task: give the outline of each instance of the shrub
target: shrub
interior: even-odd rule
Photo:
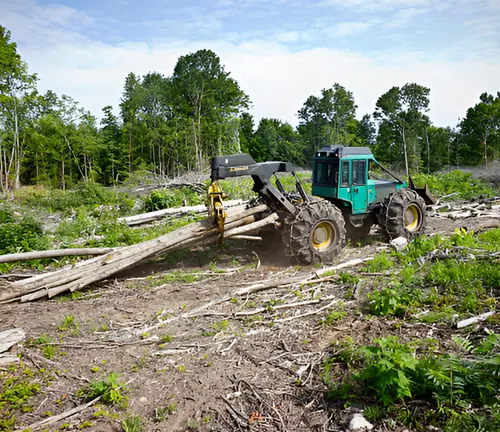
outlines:
[[[92,380],[87,387],[78,390],[77,395],[83,397],[86,401],[90,401],[100,396],[102,401],[107,404],[114,405],[119,404],[126,405],[128,400],[127,396],[123,395],[122,392],[126,392],[127,390],[124,383],[118,380],[118,376],[116,373],[112,373],[102,380]]]
[[[134,200],[128,195],[122,192],[117,193],[111,189],[99,185],[91,181],[79,183],[73,190],[62,191],[58,189],[50,190],[29,188],[26,192],[21,189],[17,194],[18,198],[28,205],[35,207],[41,207],[53,212],[62,211],[62,212],[81,207],[93,208],[100,205],[116,205],[120,213],[124,214],[129,212],[134,204]]]
[[[487,197],[495,196],[496,193],[494,189],[480,180],[473,178],[472,173],[455,170],[442,175],[437,176],[433,175],[429,176],[421,175],[416,175],[413,179],[416,185],[422,186],[427,182],[432,193],[443,196],[458,192],[458,194],[450,197],[450,200],[456,199],[457,197],[468,200],[482,196]]]
[[[0,210],[0,254],[5,254],[21,252],[25,252],[48,249],[50,244],[48,237],[44,234],[42,226],[40,223],[29,216],[25,216],[17,220],[13,216],[11,212],[7,210]]]
[[[454,337],[456,351],[440,354],[436,352],[437,340],[419,340],[401,344],[395,336],[375,340],[373,345],[364,346],[354,349],[351,345],[325,361],[325,382],[330,388],[330,396],[336,398],[352,398],[353,395],[374,397],[376,402],[388,407],[412,398],[426,401],[428,408],[423,420],[456,432],[458,424],[476,424],[481,423],[486,426],[482,430],[495,430],[500,423],[497,395],[500,388],[500,377],[498,370],[500,363],[500,335],[490,334],[475,346],[468,340]],[[347,363],[350,370],[348,374],[343,374],[340,384],[330,379],[332,365],[336,362]],[[398,416],[407,424],[411,422],[419,431],[421,427],[412,415],[406,415]],[[400,408],[394,408],[396,412],[402,412]],[[463,430],[479,430],[472,428],[467,428]],[[468,413],[463,416],[465,407]]]
[[[202,204],[204,203],[204,198],[194,190],[188,187],[181,187],[183,188],[170,190],[166,189],[152,191],[150,195],[145,199],[144,206],[146,212],[150,212],[169,208],[173,208],[188,205],[188,206]]]

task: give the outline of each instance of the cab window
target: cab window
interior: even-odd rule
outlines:
[[[337,186],[338,180],[338,162],[334,161],[324,162],[320,161],[316,163],[315,176],[314,180],[315,184]]]
[[[353,167],[353,171],[352,182],[353,185],[365,185],[366,183],[366,161],[364,160],[357,160],[352,163]]]
[[[347,187],[350,185],[349,178],[350,174],[349,165],[349,161],[343,161],[342,164],[342,172],[341,187]]]

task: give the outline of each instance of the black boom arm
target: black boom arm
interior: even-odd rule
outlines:
[[[253,191],[257,193],[265,199],[268,205],[275,209],[277,204],[283,209],[293,214],[297,208],[285,197],[283,188],[277,177],[276,182],[278,189],[272,184],[270,180],[273,175],[279,172],[286,172],[290,173],[295,177],[297,190],[304,201],[310,201],[295,173],[296,167],[292,164],[288,162],[270,162],[256,163],[254,159],[249,155],[245,154],[213,157],[211,163],[211,178],[212,182],[226,178],[246,176],[251,176],[254,182]]]

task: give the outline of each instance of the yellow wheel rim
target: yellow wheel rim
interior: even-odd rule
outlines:
[[[421,210],[418,206],[414,204],[410,204],[406,209],[404,215],[404,222],[405,228],[409,231],[416,231],[420,228],[422,221],[422,215]]]
[[[334,226],[331,222],[325,221],[321,221],[314,227],[311,233],[311,238],[313,247],[318,251],[322,251],[327,249],[335,242],[336,236],[336,231]]]

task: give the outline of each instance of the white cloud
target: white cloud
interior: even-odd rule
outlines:
[[[344,37],[365,32],[367,30],[371,27],[377,24],[378,21],[374,20],[368,20],[366,21],[350,21],[342,22],[336,25],[333,32],[336,37]]]
[[[296,113],[308,96],[339,82],[354,93],[359,109],[359,115],[373,112],[376,99],[391,87],[403,85],[407,82],[416,82],[431,88],[430,118],[438,125],[455,125],[459,117],[464,117],[467,108],[476,103],[480,94],[485,91],[496,93],[500,88],[500,57],[459,61],[423,59],[416,53],[401,53],[387,51],[382,54],[357,53],[330,48],[320,48],[293,50],[284,43],[265,40],[248,40],[241,43],[217,40],[198,42],[186,42],[168,43],[157,41],[151,44],[142,43],[112,44],[91,40],[70,27],[87,19],[86,25],[93,25],[91,20],[62,9],[53,9],[58,15],[43,19],[41,14],[26,16],[11,9],[3,22],[12,32],[13,39],[19,42],[19,52],[28,63],[31,72],[37,72],[40,78],[39,87],[42,91],[50,89],[59,94],[65,93],[72,96],[95,115],[100,116],[102,107],[109,105],[118,106],[125,77],[130,72],[144,74],[154,70],[169,76],[179,56],[203,48],[213,49],[221,58],[222,62],[252,99],[255,117],[275,117],[297,124]],[[298,35],[285,33],[281,40],[293,39]]]

